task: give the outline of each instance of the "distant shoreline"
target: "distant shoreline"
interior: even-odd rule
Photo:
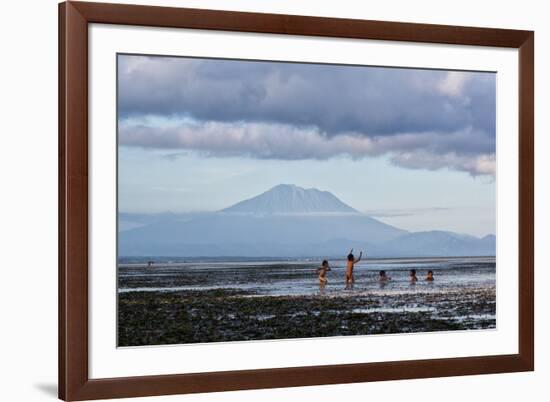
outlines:
[[[275,263],[286,262],[290,262],[315,263],[323,259],[334,260],[344,260],[346,256],[333,256],[297,257],[299,258],[291,257],[182,257],[149,256],[145,257],[118,257],[118,265],[141,264],[150,262],[157,263],[232,263],[269,262]],[[478,261],[488,259],[495,260],[497,256],[434,256],[418,257],[414,256],[404,257],[373,257],[371,258],[367,256],[364,261],[373,262],[388,263],[393,261],[403,263],[413,263],[421,261],[424,262],[439,262],[453,260],[461,260],[465,259]]]

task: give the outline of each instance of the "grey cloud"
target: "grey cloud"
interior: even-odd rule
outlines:
[[[122,145],[175,150],[174,158],[183,150],[196,151],[208,156],[290,160],[344,157],[359,159],[371,156],[387,155],[395,165],[411,169],[449,169],[468,172],[472,175],[495,175],[496,74],[429,70],[221,60],[161,57],[119,56],[119,132]]]
[[[418,169],[437,170],[445,168],[453,170],[464,171],[469,173],[473,176],[484,175],[494,176],[496,172],[496,161],[495,154],[481,154],[473,156],[458,155],[452,152],[441,154],[430,153],[425,151],[413,152],[405,151],[391,155],[391,160],[395,165],[411,169]]]
[[[185,124],[175,127],[159,128],[154,126],[140,125],[122,125],[119,129],[119,140],[121,145],[149,148],[195,150],[207,155],[224,157],[233,156],[246,156],[264,159],[277,159],[290,160],[313,159],[322,160],[341,155],[357,158],[375,154],[373,147],[373,141],[367,137],[363,137],[346,134],[330,137],[320,134],[316,128],[303,128],[287,125],[264,123],[230,123],[208,122],[197,124]]]
[[[391,135],[407,132],[453,132],[470,127],[486,136],[494,144],[495,116],[495,75],[490,73],[450,73],[443,71],[287,63],[130,56],[119,56],[119,111],[122,119],[139,115],[185,116],[202,121],[233,122],[241,121],[286,124],[301,127],[314,127],[329,137],[347,132],[355,132],[364,135]]]
[[[435,212],[448,211],[452,209],[447,207],[431,207],[427,208],[418,208],[396,209],[372,210],[364,211],[365,214],[372,217],[384,218],[385,217],[404,217],[422,215],[429,213]]]
[[[322,160],[335,157],[348,157],[359,159],[371,156],[389,155],[392,162],[399,166],[410,168],[435,170],[445,168],[468,172],[473,175],[494,175],[495,169],[494,153],[489,143],[482,146],[483,152],[475,152],[470,143],[477,140],[480,134],[470,128],[452,133],[407,133],[391,136],[376,136],[370,137],[351,132],[331,137],[323,134],[315,127],[297,127],[283,124],[261,123],[181,122],[177,125],[160,128],[156,125],[136,124],[121,124],[119,131],[120,145],[149,148],[191,150],[199,152],[206,156],[225,157],[251,157],[262,159],[298,160],[307,159]],[[170,159],[178,154],[169,154]]]

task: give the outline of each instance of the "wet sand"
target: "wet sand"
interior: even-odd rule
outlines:
[[[234,288],[164,291],[136,291],[119,293],[118,332],[120,346],[132,346],[301,338],[353,335],[386,334],[459,330],[487,329],[496,328],[495,286],[472,286],[441,291],[431,291],[429,287],[412,287],[410,291],[387,293],[382,289],[376,293],[359,289],[354,290],[308,295],[266,295],[259,292]]]

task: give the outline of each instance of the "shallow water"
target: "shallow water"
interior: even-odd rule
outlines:
[[[209,290],[221,288],[230,288],[248,291],[259,295],[290,296],[314,295],[318,294],[340,296],[364,294],[389,295],[420,293],[443,293],[464,288],[488,288],[496,286],[496,266],[494,257],[403,259],[365,260],[356,264],[354,272],[355,282],[353,289],[344,290],[345,260],[329,261],[332,270],[327,273],[328,285],[321,290],[315,270],[321,263],[309,261],[254,261],[170,262],[159,262],[150,267],[143,263],[119,264],[119,292],[168,292],[186,290]],[[412,286],[409,282],[409,269],[416,269],[418,282]],[[384,269],[391,280],[385,283],[378,282],[378,273]],[[433,270],[435,279],[432,283],[424,280],[428,270]]]
[[[139,262],[119,264],[118,274],[119,296],[118,323],[119,345],[126,346],[313,337],[462,330],[483,330],[496,328],[496,266],[494,258],[438,258],[440,259],[368,260],[357,263],[354,271],[356,282],[353,289],[345,289],[345,260],[329,261],[332,268],[327,275],[328,285],[321,289],[316,272],[320,261],[162,261],[157,261],[151,267]],[[382,284],[377,280],[379,270],[385,270],[391,280]],[[412,286],[409,282],[409,269],[416,269],[418,282]],[[434,272],[434,282],[424,281],[428,269]]]

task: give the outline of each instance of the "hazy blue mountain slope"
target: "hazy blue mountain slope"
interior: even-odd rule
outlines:
[[[426,231],[420,232],[409,233],[386,242],[375,247],[376,254],[392,256],[482,256],[495,255],[495,245],[494,236],[488,236],[482,239],[472,236],[443,231]]]
[[[383,242],[400,236],[406,232],[364,215],[356,214],[328,215],[247,215],[220,213],[214,213],[186,221],[164,221],[138,228],[125,231],[119,234],[120,255],[153,255],[161,252],[173,255],[186,255],[203,256],[218,255],[217,249],[224,250],[231,255],[240,255],[256,254],[260,249],[267,253],[257,255],[275,256],[279,255],[284,256],[308,255],[313,245],[330,242],[335,239],[346,239],[355,242]]]
[[[342,256],[351,248],[366,250],[369,256],[438,256],[495,255],[496,240],[493,234],[482,238],[441,231],[433,231],[410,233],[362,214],[344,203],[331,193],[314,189],[305,189],[292,185],[279,185],[255,197],[238,203],[219,212],[188,214],[158,214],[152,215],[120,214],[119,229],[119,256],[163,256],[216,257],[220,256],[277,257]],[[138,226],[128,226],[128,221]]]

